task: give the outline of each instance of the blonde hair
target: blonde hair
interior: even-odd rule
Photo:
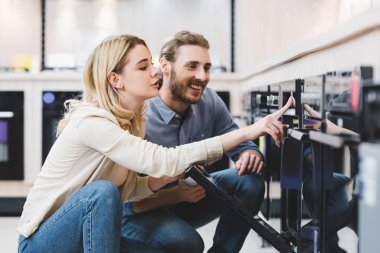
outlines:
[[[147,47],[145,41],[135,36],[129,35],[121,35],[107,38],[95,48],[89,57],[84,72],[84,80],[85,88],[81,99],[71,99],[64,102],[66,111],[57,128],[57,136],[61,133],[69,121],[72,114],[76,109],[84,105],[91,105],[106,110],[114,115],[122,129],[129,131],[131,134],[142,137],[144,135],[145,111],[145,103],[135,112],[127,110],[122,107],[119,100],[118,95],[109,82],[107,77],[111,72],[120,73],[125,65],[128,53],[137,45],[143,45]]]

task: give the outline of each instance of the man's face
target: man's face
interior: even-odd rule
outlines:
[[[176,61],[172,63],[169,87],[175,100],[185,103],[190,104],[198,103],[205,88],[209,81],[211,64],[208,49],[199,46],[189,45],[185,45],[178,48],[176,56]]]

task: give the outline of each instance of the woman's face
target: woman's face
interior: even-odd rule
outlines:
[[[159,86],[158,81],[158,72],[159,70],[152,65],[152,58],[150,53],[148,49],[143,45],[137,45],[129,52],[126,59],[126,63],[123,68],[121,73],[118,75],[119,81],[123,84],[123,88],[119,89],[119,95],[121,95],[121,101],[123,105],[130,105],[128,107],[139,104],[150,98],[154,97],[158,95],[158,90]]]

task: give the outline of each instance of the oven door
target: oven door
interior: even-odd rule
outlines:
[[[6,179],[9,180],[22,180],[24,176],[23,166],[24,160],[23,130],[23,92],[0,92],[0,168],[0,180]]]
[[[77,98],[81,95],[81,91],[44,91],[42,95],[42,102],[43,106],[42,110],[42,160],[44,164],[50,150],[57,138],[56,133],[56,129],[60,120],[61,120],[64,114],[65,110],[64,106],[64,102],[69,99]]]

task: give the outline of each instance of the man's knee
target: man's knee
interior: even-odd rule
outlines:
[[[264,181],[260,176],[254,175],[247,175],[242,177],[241,188],[240,186],[241,190],[240,191],[243,198],[253,199],[258,200],[262,199],[264,196],[265,190],[265,186]]]
[[[164,246],[164,250],[168,252],[169,253],[175,253],[179,252],[184,253],[202,253],[204,250],[204,243],[202,239],[198,233],[195,230],[192,232],[190,234],[188,230],[187,232],[183,231],[174,234],[168,238],[168,243]]]
[[[259,210],[262,202],[264,198],[265,190],[265,186],[264,181],[260,176],[254,175],[244,175],[246,176],[241,176],[241,179],[240,179],[238,192],[236,193],[239,199],[249,207],[253,212],[255,215]]]

